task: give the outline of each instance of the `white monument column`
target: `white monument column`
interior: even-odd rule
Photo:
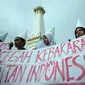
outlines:
[[[44,8],[40,6],[39,6],[34,9],[35,15],[34,24],[31,38],[27,40],[28,42],[28,48],[31,49],[36,49],[36,44],[42,40],[42,36],[45,32],[44,20],[44,16],[45,12]]]

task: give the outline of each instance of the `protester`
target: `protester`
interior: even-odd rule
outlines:
[[[85,29],[83,25],[81,23],[79,19],[78,19],[75,31],[75,38],[81,37],[81,36],[85,35]]]
[[[14,44],[18,51],[19,50],[25,50],[24,45],[25,47],[27,35],[27,31],[25,31],[25,32],[21,34],[16,36],[14,40]],[[10,50],[13,46],[13,42],[10,42],[9,47]]]
[[[54,26],[53,28],[48,31],[48,32],[43,35],[43,39],[45,46],[48,46],[55,45],[54,34],[54,30],[55,32]]]
[[[81,36],[85,35],[85,28],[83,27],[77,27],[75,30],[75,38],[77,38]]]

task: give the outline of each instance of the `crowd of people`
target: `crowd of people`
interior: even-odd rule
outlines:
[[[21,34],[16,36],[14,40],[14,43],[12,42],[9,43],[9,50],[11,50],[13,46],[13,43],[17,49],[18,50],[25,50],[24,45],[25,47],[27,35],[27,31],[25,31],[25,32]],[[51,29],[42,36],[42,39],[44,43],[45,47],[48,46],[55,45],[54,34],[55,34],[54,31],[55,33],[55,28],[54,27]],[[81,24],[79,18],[77,24],[77,25],[74,32],[75,36],[75,38],[78,38],[84,35],[85,35],[85,29],[83,25]],[[0,42],[4,42],[6,37],[7,37],[8,33],[4,33],[6,34],[1,34],[0,37]],[[70,39],[67,41],[72,41]]]

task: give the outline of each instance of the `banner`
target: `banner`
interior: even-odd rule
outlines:
[[[0,85],[85,85],[85,36],[82,37],[74,40],[73,40],[70,42],[64,42],[58,45],[47,47],[42,49],[34,50],[2,50],[0,53]]]
[[[3,50],[8,50],[9,48],[8,44],[9,46],[9,44],[5,42],[0,42],[0,51]]]

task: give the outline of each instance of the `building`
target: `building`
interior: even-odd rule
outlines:
[[[44,8],[40,6],[39,6],[34,9],[35,15],[34,24],[33,31],[31,37],[32,38],[27,39],[28,44],[28,48],[31,49],[36,49],[36,47],[37,43],[41,41],[42,40],[42,36],[45,32],[44,20],[44,16],[45,12]]]

